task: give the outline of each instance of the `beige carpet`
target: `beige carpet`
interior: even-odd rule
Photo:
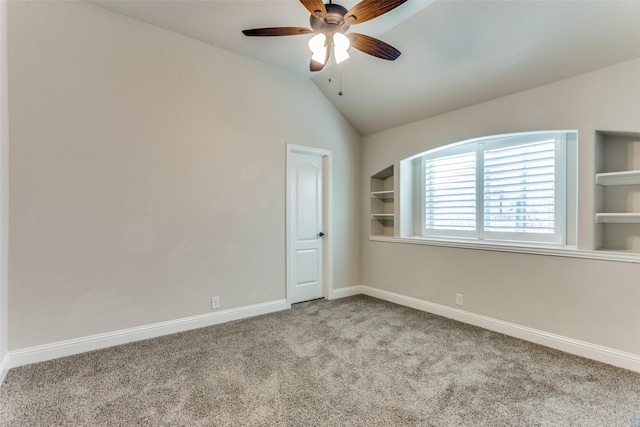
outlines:
[[[66,425],[70,426],[143,425],[206,426],[210,425],[309,426],[640,426],[640,374],[584,359],[443,318],[363,296],[330,301],[316,301],[297,305],[291,310],[13,369],[0,390],[0,425],[7,426]]]

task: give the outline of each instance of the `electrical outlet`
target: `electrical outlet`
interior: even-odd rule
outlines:
[[[456,305],[463,306],[463,294],[456,294]]]
[[[219,296],[215,296],[211,298],[211,307],[213,309],[211,310],[220,308],[220,298]]]

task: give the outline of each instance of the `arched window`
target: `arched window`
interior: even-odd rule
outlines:
[[[560,131],[544,131],[483,137],[439,147],[411,158],[414,172],[414,190],[419,192],[415,197],[414,222],[416,226],[413,234],[429,238],[435,238],[566,245],[566,207],[567,139],[576,140],[576,132]]]

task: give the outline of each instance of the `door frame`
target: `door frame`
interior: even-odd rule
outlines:
[[[286,280],[286,307],[291,309],[292,285],[292,275],[293,249],[290,238],[293,234],[291,219],[291,211],[292,207],[291,198],[291,160],[292,154],[304,154],[322,157],[322,207],[323,219],[322,230],[325,234],[323,245],[322,259],[323,267],[323,295],[324,299],[330,299],[333,289],[332,242],[332,210],[331,206],[332,194],[332,174],[333,152],[328,150],[286,143],[286,150],[285,197],[286,202],[285,221]]]

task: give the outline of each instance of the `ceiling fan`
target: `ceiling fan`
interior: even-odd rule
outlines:
[[[312,58],[310,64],[310,71],[320,71],[328,61],[332,50],[337,64],[349,57],[347,50],[350,46],[370,55],[387,60],[395,60],[402,53],[392,46],[382,41],[366,35],[355,33],[344,34],[353,25],[359,24],[377,17],[394,9],[408,0],[363,0],[349,10],[337,4],[330,2],[324,5],[323,0],[299,0],[311,14],[310,23],[312,29],[301,27],[283,27],[263,28],[243,30],[243,34],[247,36],[287,36],[292,35],[315,34],[309,41],[309,47],[312,52]]]

